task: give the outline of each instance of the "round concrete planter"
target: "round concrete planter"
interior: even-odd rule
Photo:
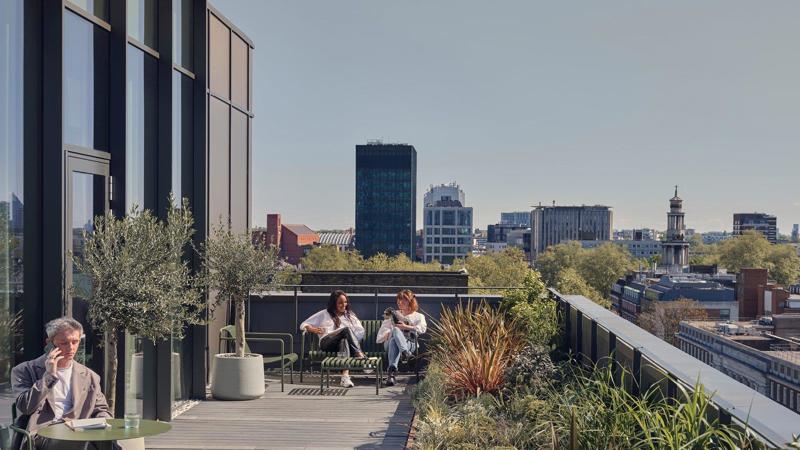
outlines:
[[[211,393],[214,398],[220,400],[249,400],[259,398],[265,393],[264,370],[263,356],[259,354],[247,354],[243,357],[238,357],[231,353],[215,354],[212,368],[211,385]]]

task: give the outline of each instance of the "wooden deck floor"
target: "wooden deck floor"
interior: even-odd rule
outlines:
[[[269,381],[265,396],[257,400],[240,402],[203,401],[174,419],[169,433],[145,440],[147,449],[388,449],[401,449],[405,446],[411,421],[414,413],[406,380],[394,387],[381,389],[380,395],[375,395],[374,384],[362,377],[356,377],[356,387],[348,390],[343,396],[321,396],[317,394],[319,385],[312,382],[319,379],[314,376],[311,383],[287,385],[284,393],[280,392],[280,382]]]

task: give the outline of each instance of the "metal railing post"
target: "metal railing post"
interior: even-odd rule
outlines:
[[[590,355],[592,363],[596,364],[598,360],[597,355],[598,351],[597,334],[597,322],[593,319],[591,319],[590,326],[590,339],[591,337],[590,346]]]
[[[582,340],[583,336],[583,312],[577,309],[576,314],[576,355],[580,364],[583,364],[583,344]]]
[[[294,286],[293,289],[294,312],[295,324],[293,334],[298,335],[299,325],[299,316],[298,295],[297,286]]]
[[[612,380],[615,386],[619,386],[620,382],[620,376],[619,365],[617,359],[617,338],[615,333],[609,331],[609,352],[612,376]]]
[[[633,359],[632,376],[633,380],[632,387],[632,394],[638,396],[641,392],[640,388],[641,384],[641,351],[637,348],[633,348]]]

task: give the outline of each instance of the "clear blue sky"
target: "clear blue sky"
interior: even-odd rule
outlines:
[[[462,185],[479,227],[498,221],[500,211],[528,209],[535,203],[606,204],[615,207],[615,228],[646,227],[666,228],[667,201],[677,183],[685,203],[687,226],[701,231],[731,229],[732,212],[759,211],[775,214],[783,233],[800,219],[800,1],[793,0],[764,2],[720,0],[574,2],[431,0],[388,1],[216,0],[215,5],[255,41],[254,71],[253,194],[254,225],[263,225],[267,211],[281,213],[285,223],[304,223],[314,229],[354,226],[354,145],[376,138],[413,144],[418,152],[418,205],[427,186],[454,180]]]

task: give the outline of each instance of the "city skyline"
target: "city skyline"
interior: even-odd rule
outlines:
[[[663,201],[679,183],[687,216],[686,226],[701,231],[731,230],[733,213],[758,211],[778,216],[778,227],[785,235],[800,218],[800,200],[792,190],[793,171],[800,165],[800,127],[795,126],[800,115],[800,63],[787,43],[800,39],[800,3],[776,2],[769,8],[746,2],[671,2],[663,4],[612,3],[577,5],[509,1],[501,7],[474,2],[438,2],[434,3],[294,2],[271,3],[231,0],[216,5],[259,43],[254,52],[254,114],[261,120],[253,132],[253,209],[254,225],[263,225],[268,209],[317,228],[346,228],[354,225],[355,146],[377,138],[414,145],[419,155],[418,188],[455,180],[469,196],[478,228],[499,221],[499,212],[526,209],[539,203],[565,205],[606,204],[615,208],[614,228],[666,228]],[[315,199],[316,207],[308,209],[308,199]]]

